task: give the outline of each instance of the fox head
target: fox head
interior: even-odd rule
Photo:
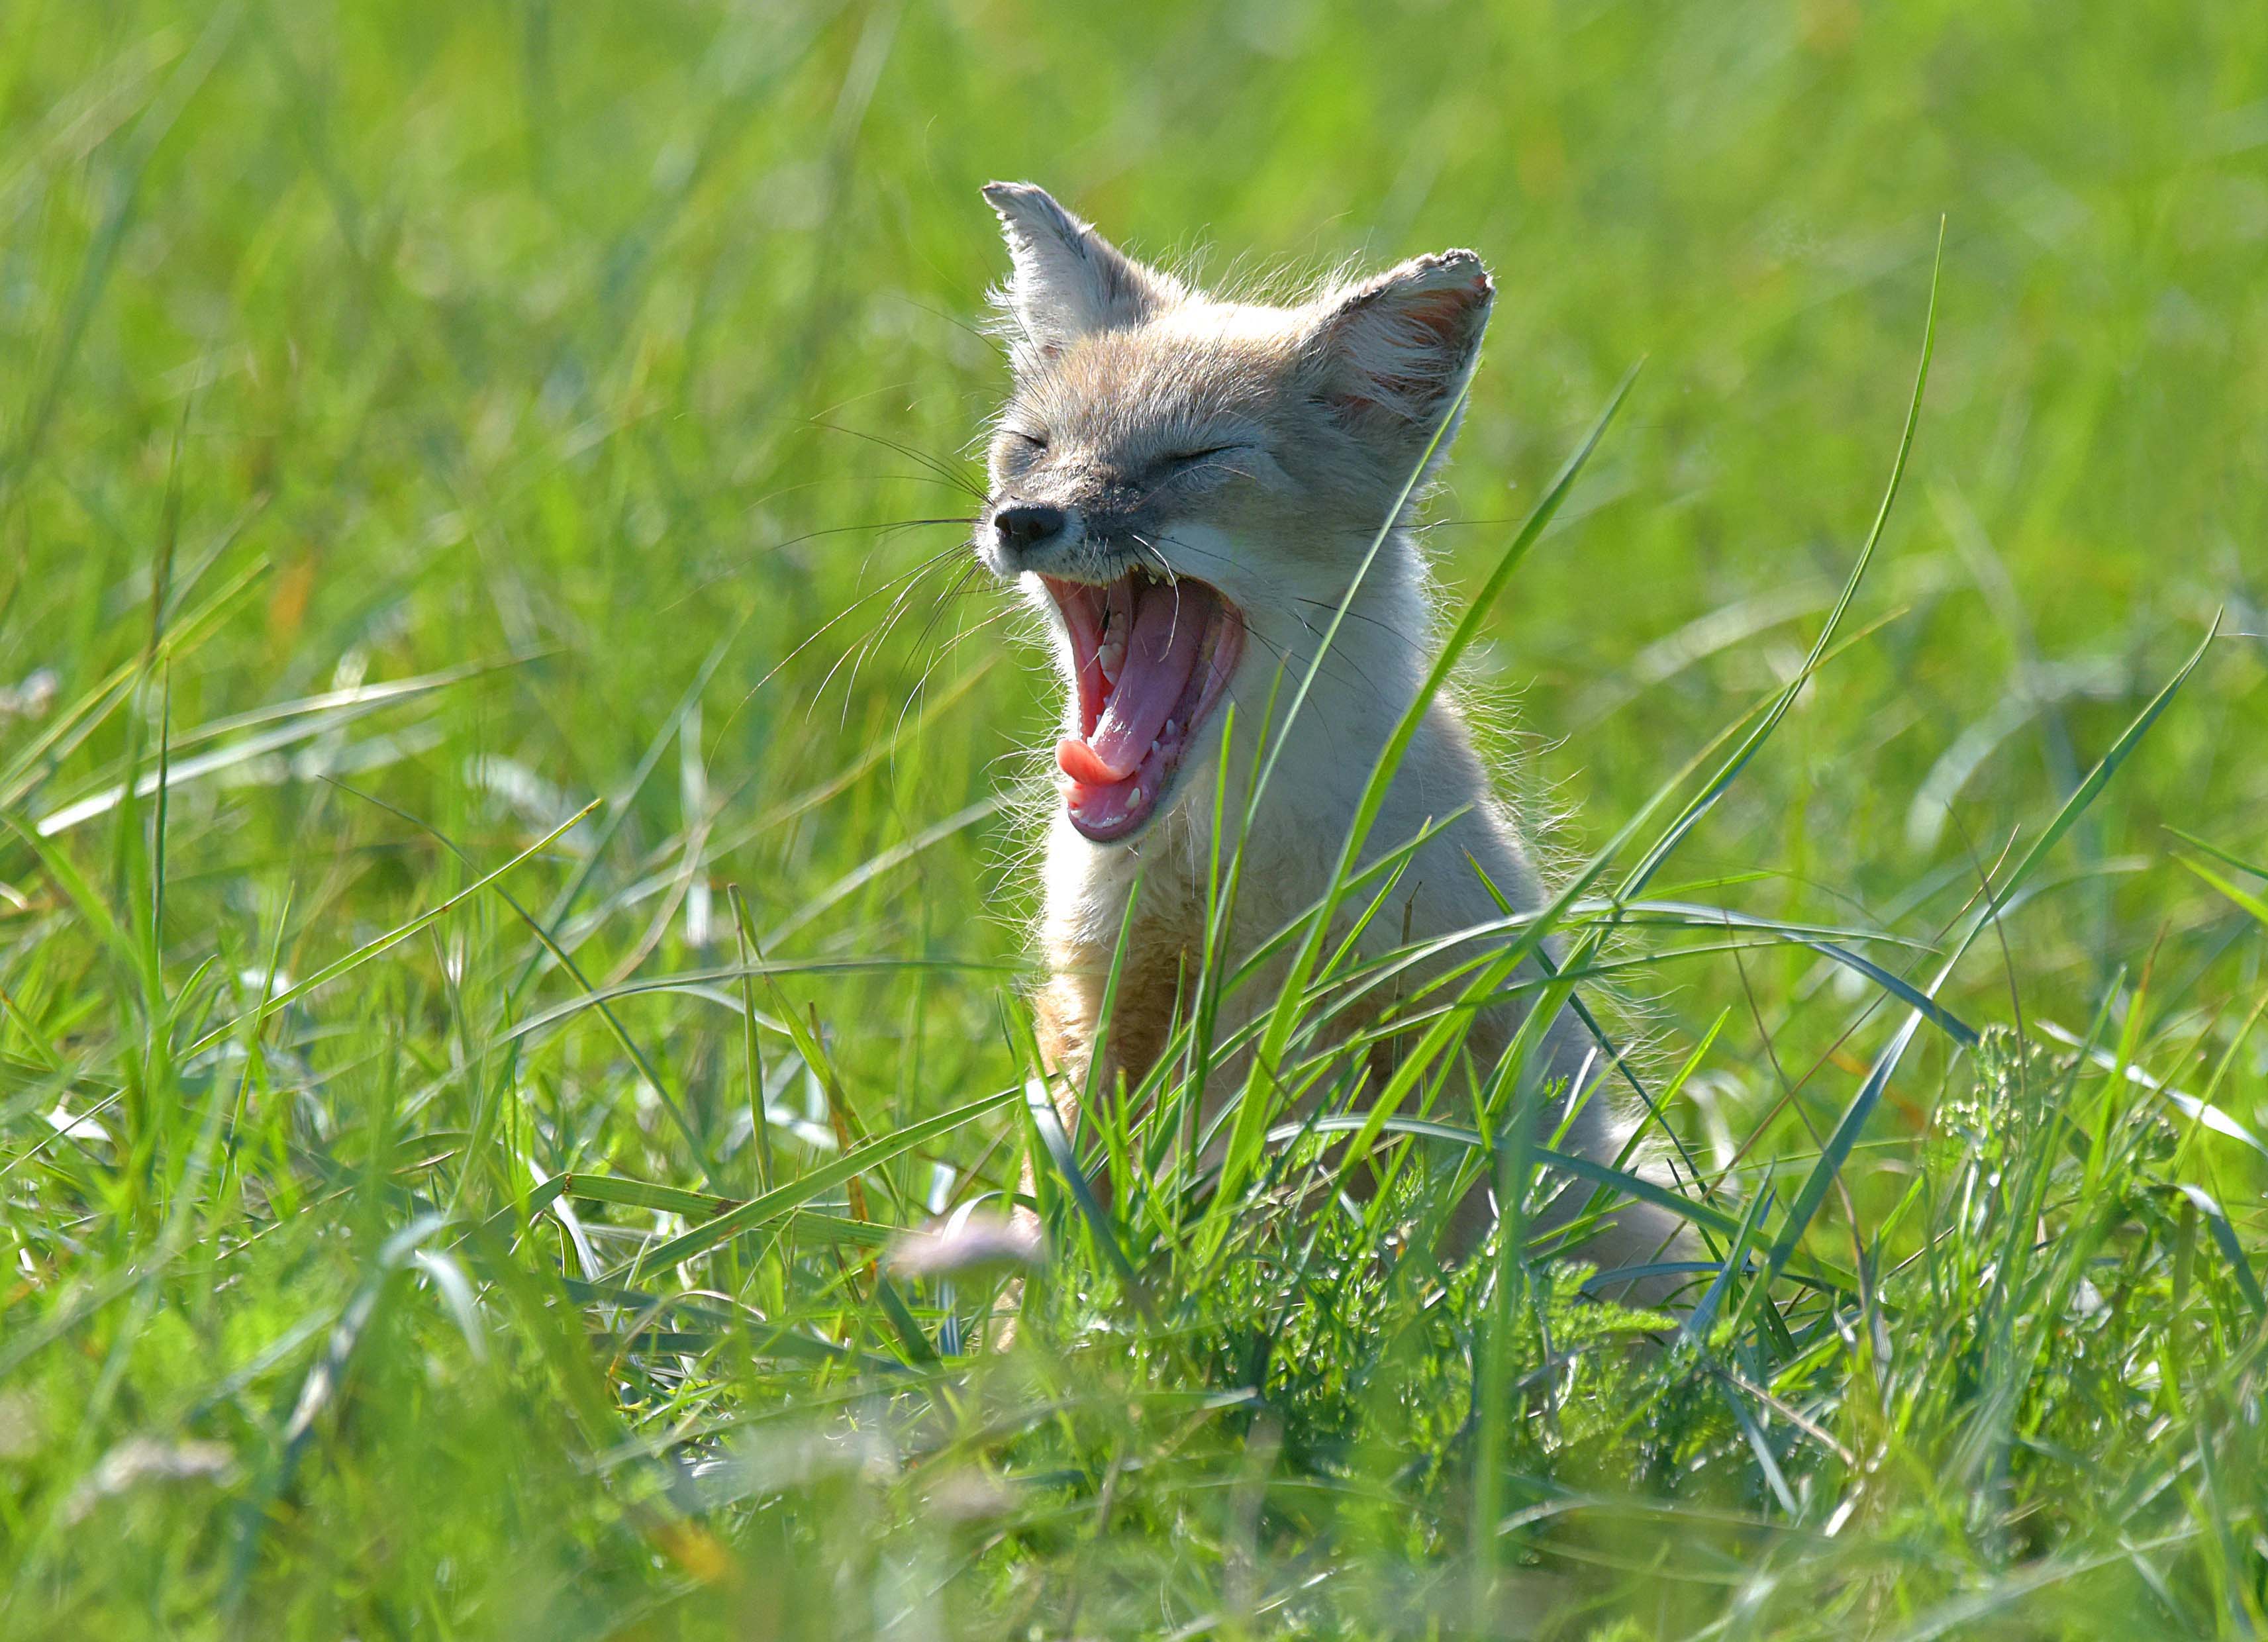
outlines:
[[[995,298],[1015,379],[989,448],[990,493],[976,534],[979,557],[1046,614],[1071,689],[1058,758],[1069,822],[1097,844],[1132,838],[1188,797],[1181,772],[1206,769],[1226,700],[1248,730],[1259,721],[1279,666],[1287,669],[1287,699],[1382,530],[1388,533],[1318,673],[1301,733],[1356,742],[1323,754],[1368,762],[1358,726],[1398,715],[1424,666],[1430,620],[1423,561],[1405,526],[1418,496],[1447,454],[1493,300],[1491,279],[1471,251],[1428,255],[1282,307],[1215,298],[1125,255],[1036,186],[996,182],[983,190],[1005,229],[1013,271]]]

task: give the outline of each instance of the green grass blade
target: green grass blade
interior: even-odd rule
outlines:
[[[1800,668],[1776,699],[1771,710],[1702,792],[1690,801],[1631,873],[1624,892],[1634,895],[1653,879],[1676,848],[1724,795],[1774,733],[1822,663],[1874,556],[1900,490],[1916,437],[1933,351],[1944,242],[1942,220],[1932,270],[1920,359],[1889,482],[1862,548]]]
[[[599,806],[595,800],[507,862],[418,917],[333,961],[306,979],[265,1000],[257,1009],[214,1028],[189,1048],[192,1055],[211,1046],[243,1024],[253,1023],[273,1015],[295,1000],[339,978],[443,917],[456,908],[498,881],[526,861],[543,852]]]
[[[638,1270],[664,1269],[711,1250],[733,1237],[762,1226],[856,1175],[959,1129],[1017,1098],[1021,1088],[1010,1088],[878,1137],[798,1178],[703,1223],[649,1250],[608,1275],[606,1282],[623,1281]]]
[[[2176,1188],[2204,1217],[2242,1294],[2256,1318],[2268,1315],[2268,1303],[2239,1237],[2227,1213],[2212,1196],[2198,1186],[2187,1182],[2176,1182]]]
[[[1432,659],[1425,681],[1399,718],[1368,778],[1322,901],[1314,911],[1275,1010],[1252,1060],[1256,1074],[1229,1143],[1221,1178],[1219,1201],[1232,1202],[1254,1160],[1270,1105],[1265,1093],[1276,1081],[1297,1020],[1297,1002],[1322,954],[1339,899],[1384,801],[1403,756],[1448,675],[1479,634],[1498,596],[1559,509],[1623,403],[1635,379],[1635,370],[1623,379],[1592,428],[1506,549]],[[1381,528],[1381,543],[1398,516],[1397,507]],[[1410,482],[1425,469],[1422,459]],[[1342,614],[1353,598],[1351,587]]]
[[[1926,992],[1933,998],[1950,976],[1975,937],[2000,915],[2001,908],[2099,794],[2201,662],[2219,629],[2218,614],[2202,642],[2112,746],[1973,918]],[[1771,1254],[1774,1274],[1785,1268],[1822,1203],[1925,1016],[1913,1011],[1881,1054],[1830,1135],[1813,1168],[1794,1199]]]

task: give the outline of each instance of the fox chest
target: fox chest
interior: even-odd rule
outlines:
[[[1085,919],[1050,918],[1043,940],[1047,980],[1036,1001],[1035,1015],[1041,1049],[1050,1067],[1073,1072],[1083,1081],[1099,1043],[1108,1055],[1105,1077],[1123,1071],[1131,1082],[1144,1078],[1164,1052],[1197,982],[1204,946],[1202,913],[1177,899],[1166,906],[1143,905],[1127,927],[1123,957],[1117,953],[1118,923],[1109,919],[1108,933]]]
[[[1085,1083],[1098,1049],[1105,1083],[1123,1072],[1130,1084],[1140,1082],[1172,1047],[1175,1033],[1193,1013],[1204,973],[1208,912],[1201,886],[1178,884],[1162,873],[1142,885],[1130,921],[1126,917],[1126,895],[1052,901],[1042,935],[1047,979],[1035,1001],[1040,1046],[1048,1065]],[[1285,978],[1288,953],[1260,966],[1231,990],[1226,983],[1249,959],[1252,931],[1274,929],[1290,912],[1263,884],[1246,883],[1234,922],[1213,956],[1219,990],[1213,999],[1214,1071],[1225,1086],[1233,1083],[1237,1055],[1220,1053],[1233,1043],[1255,1011],[1272,1003]]]

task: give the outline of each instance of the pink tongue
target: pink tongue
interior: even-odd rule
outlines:
[[[1074,780],[1091,786],[1115,783],[1132,776],[1185,691],[1201,649],[1206,615],[1197,599],[1184,600],[1170,585],[1147,585],[1141,593],[1118,680],[1092,733],[1084,740],[1065,736],[1057,747],[1059,768]]]

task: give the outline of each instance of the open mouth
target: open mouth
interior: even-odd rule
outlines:
[[[1175,778],[1182,761],[1224,692],[1241,649],[1244,626],[1239,613],[1212,588],[1186,578],[1162,582],[1137,569],[1102,586],[1042,578],[1063,615],[1071,644],[1079,734],[1064,736],[1056,748],[1069,817],[1089,840],[1108,842],[1131,836],[1155,814]]]

